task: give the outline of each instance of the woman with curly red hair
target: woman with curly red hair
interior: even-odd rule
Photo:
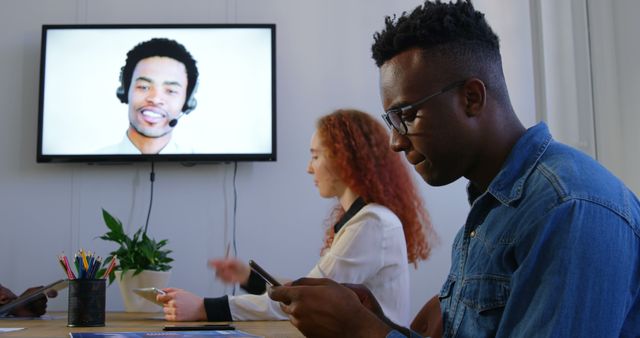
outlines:
[[[426,259],[431,251],[427,240],[432,230],[428,217],[407,169],[397,154],[392,151],[388,144],[389,137],[386,128],[368,114],[355,110],[338,110],[319,119],[311,141],[311,158],[307,170],[312,176],[321,196],[327,198],[337,198],[337,203],[330,216],[320,259],[307,277],[329,278],[338,282],[364,284],[371,290],[389,318],[400,323],[409,324],[409,264]],[[164,302],[165,319],[170,320],[207,320],[212,321],[289,319],[277,302],[272,301],[265,293],[266,285],[245,263],[234,259],[211,260],[218,277],[227,283],[238,283],[251,294],[203,299],[184,290],[168,288],[167,295],[157,297]]]
[[[335,172],[349,189],[366,203],[374,203],[382,205],[391,210],[401,220],[406,243],[408,260],[415,265],[429,256],[431,248],[425,237],[425,232],[430,233],[432,229],[426,212],[408,171],[398,154],[391,150],[388,143],[389,137],[386,128],[367,114],[356,110],[340,110],[323,117],[318,121],[316,134],[326,151]],[[329,248],[336,232],[331,228],[327,228],[324,250]],[[337,205],[333,213],[333,220],[336,221],[345,214],[345,210],[341,205]]]

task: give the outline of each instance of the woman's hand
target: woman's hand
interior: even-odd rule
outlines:
[[[181,289],[173,288],[167,288],[162,290],[167,294],[156,296],[157,301],[162,302],[163,306],[164,316],[167,321],[199,321],[207,319],[206,312],[204,306],[204,299],[190,292]]]
[[[248,282],[250,274],[250,267],[245,263],[234,258],[224,258],[222,259],[215,259],[209,260],[208,265],[212,268],[216,270],[216,277],[224,282],[229,284],[238,283],[245,286]]]

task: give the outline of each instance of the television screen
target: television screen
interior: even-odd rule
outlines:
[[[187,162],[248,161],[272,161],[276,160],[275,24],[212,24],[208,25],[44,25],[42,31],[39,108],[38,149],[37,162],[89,162],[176,161]]]

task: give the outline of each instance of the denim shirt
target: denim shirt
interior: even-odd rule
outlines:
[[[450,273],[439,295],[443,318],[444,337],[635,337],[640,335],[640,226],[640,208],[638,200],[623,183],[590,157],[574,149],[553,141],[546,125],[542,123],[529,129],[517,142],[499,173],[485,192],[478,192],[470,185],[468,190],[471,209],[465,224],[454,240]]]

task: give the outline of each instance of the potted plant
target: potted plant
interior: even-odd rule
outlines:
[[[109,274],[109,284],[117,279],[127,312],[157,312],[160,307],[134,294],[133,289],[150,287],[163,288],[167,286],[169,281],[172,258],[168,256],[172,251],[164,248],[168,240],[155,241],[147,235],[147,227],[138,229],[130,238],[124,231],[122,222],[102,208],[103,219],[109,231],[99,238],[117,243],[119,247],[110,253],[108,258],[104,262],[103,268],[106,268],[113,258],[117,256],[117,264],[113,272]]]

